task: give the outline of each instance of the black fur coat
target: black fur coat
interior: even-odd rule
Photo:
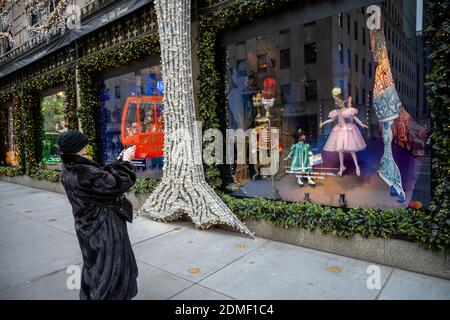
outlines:
[[[114,300],[132,299],[137,293],[137,280],[138,270],[127,231],[126,221],[131,223],[133,214],[131,203],[123,196],[122,201],[118,198],[132,187],[136,179],[133,165],[128,162],[116,162],[103,168],[94,162],[77,155],[62,155],[63,165],[61,175],[61,180],[73,209],[75,228],[83,258],[83,267],[81,283],[80,299],[97,300],[109,299]]]

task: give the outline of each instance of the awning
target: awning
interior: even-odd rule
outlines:
[[[55,51],[90,33],[95,30],[116,20],[152,2],[152,0],[125,0],[109,5],[93,15],[82,21],[81,27],[77,29],[74,29],[55,39],[39,50],[30,50],[30,53],[22,55],[17,59],[11,61],[0,67],[0,77],[3,77],[34,62]]]

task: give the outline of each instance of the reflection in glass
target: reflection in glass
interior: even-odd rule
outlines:
[[[150,178],[161,178],[163,165],[162,154],[163,136],[162,103],[164,92],[160,65],[155,65],[144,69],[123,74],[112,78],[106,79],[101,82],[101,94],[100,99],[101,103],[100,114],[101,138],[102,145],[101,150],[101,164],[108,164],[115,160],[118,154],[126,147],[130,145],[136,145],[137,149],[134,162],[139,176]]]

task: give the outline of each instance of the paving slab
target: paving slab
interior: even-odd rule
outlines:
[[[43,190],[38,189],[11,183],[0,181],[0,191],[2,191],[0,198],[1,199],[7,198],[7,196],[5,195],[12,194],[16,195],[19,193],[25,191],[29,193],[34,192],[43,192]]]
[[[0,291],[0,299],[5,300],[79,300],[79,290],[75,288],[70,290],[67,285],[67,280],[70,275],[65,269],[60,271],[40,277],[34,280],[26,282],[18,286],[3,290]]]
[[[31,219],[24,218],[10,223],[0,225],[0,248],[7,248],[16,246],[30,241],[34,241],[60,232],[59,230],[53,227],[31,220]]]
[[[6,225],[11,223],[25,221],[28,219],[22,215],[8,210],[4,208],[0,208],[0,229],[2,225]]]
[[[177,276],[138,261],[138,295],[133,299],[140,300],[166,300],[193,285],[193,283]]]
[[[47,225],[72,234],[75,235],[76,233],[75,234],[74,218],[71,213],[69,215],[65,216],[47,217],[44,221],[42,218],[41,222]]]
[[[4,194],[4,197],[0,198],[0,208],[4,208],[11,209],[15,204],[15,202],[19,202],[32,195],[40,193],[40,192],[24,190],[20,190],[17,192]]]
[[[425,275],[423,275],[406,271],[395,269],[382,291],[378,299],[383,300],[450,300],[450,281]]]
[[[29,208],[22,214],[25,216],[36,221],[45,222],[51,219],[58,218],[73,217],[72,208],[67,204],[62,203],[58,205],[40,205],[46,208],[41,210],[37,208]]]
[[[168,223],[157,222],[141,216],[137,216],[130,225],[130,222],[127,225],[131,243],[135,244],[142,241],[159,236],[168,232],[175,231],[180,228],[184,228],[185,226],[189,226],[187,222],[180,221]]]
[[[71,214],[72,210],[69,205],[68,200],[64,199],[55,199],[50,201],[46,199],[41,194],[37,193],[23,198],[13,198],[9,200],[9,206],[6,208],[16,213],[24,214],[29,217],[37,218],[57,214],[62,214],[66,213]]]
[[[168,271],[190,281],[196,282],[215,272],[252,251],[266,242],[263,238],[255,241],[239,234],[215,229],[213,230],[198,230],[192,227],[186,227],[181,230],[174,232],[167,233],[156,238],[145,241],[138,244],[134,247],[135,254],[138,259],[148,264]]]
[[[371,264],[366,262],[277,242],[270,242],[254,251],[240,260],[236,263],[231,264],[207,278],[198,283],[208,288],[215,288],[227,295],[240,299],[285,299],[289,300],[302,299],[375,299],[380,290],[368,290],[367,285],[367,269]],[[381,285],[385,282],[392,269],[385,267],[381,267]]]
[[[194,285],[176,295],[169,300],[233,300],[233,298],[212,290],[199,285]]]
[[[0,249],[0,289],[20,284],[57,271],[64,269],[73,264],[81,263],[82,259],[77,239],[74,236],[62,231],[58,232],[47,237],[42,238],[11,247]]]

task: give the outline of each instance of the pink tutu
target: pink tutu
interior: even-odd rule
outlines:
[[[323,149],[324,151],[335,152],[357,152],[362,150],[366,148],[366,144],[362,136],[358,127],[353,123],[346,123],[345,119],[351,119],[358,113],[357,109],[353,108],[348,108],[341,113],[335,110],[329,113],[329,118],[334,119],[339,118],[339,123],[334,126],[326,143]]]

